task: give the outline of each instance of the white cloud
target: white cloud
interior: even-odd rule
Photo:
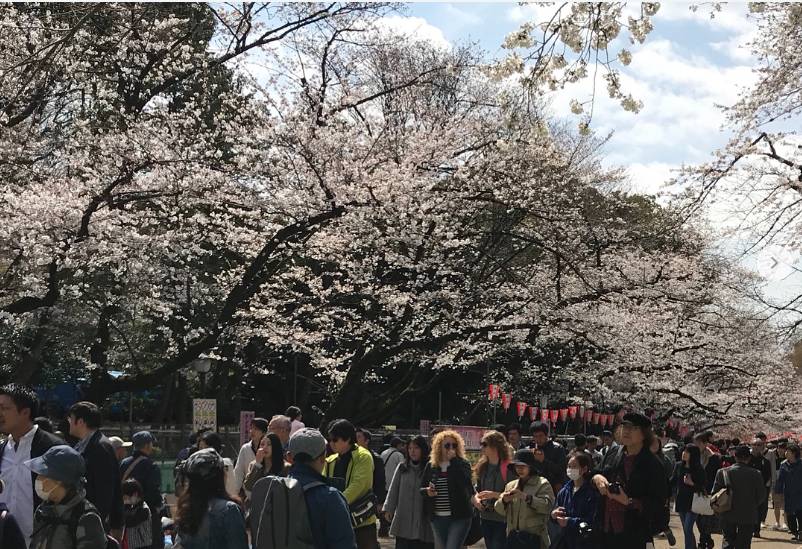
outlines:
[[[669,2],[664,2],[654,19],[656,29],[661,21],[668,21],[684,23],[694,23],[705,26],[714,31],[730,34],[734,32],[740,34],[748,33],[755,29],[756,19],[750,16],[745,3],[723,3],[721,12],[715,12],[710,5],[700,5],[696,13],[690,9],[691,3]]]
[[[381,18],[378,22],[378,25],[399,33],[404,36],[415,39],[428,41],[436,45],[450,49],[451,45],[449,41],[445,39],[442,31],[437,27],[429,24],[425,19],[418,17],[412,17],[393,16]]]
[[[679,166],[663,162],[650,162],[645,164],[638,162],[628,164],[627,168],[632,192],[652,195],[656,195],[666,191],[665,183],[676,175],[674,172]]]

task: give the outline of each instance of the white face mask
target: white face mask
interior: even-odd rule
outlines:
[[[45,491],[43,488],[43,482],[37,479],[35,482],[35,491],[38,496],[44,501],[48,501],[50,497],[50,491]]]
[[[570,480],[577,480],[580,476],[580,474],[579,469],[569,468],[565,471]]]

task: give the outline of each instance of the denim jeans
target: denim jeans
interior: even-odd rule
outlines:
[[[506,521],[494,521],[482,519],[481,526],[483,536],[487,549],[504,549],[504,547],[507,535],[506,530]]]
[[[460,549],[463,545],[471,526],[471,518],[459,519],[455,519],[451,517],[435,516],[432,521],[435,549]]]
[[[685,549],[696,549],[696,542],[694,530],[697,514],[690,511],[685,512],[680,512],[679,515],[684,533],[685,543]]]

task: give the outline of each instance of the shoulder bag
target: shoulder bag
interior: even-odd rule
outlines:
[[[714,513],[719,514],[729,511],[732,506],[732,491],[728,474],[728,469],[722,469],[722,474],[724,478],[724,487],[710,497],[710,507]]]

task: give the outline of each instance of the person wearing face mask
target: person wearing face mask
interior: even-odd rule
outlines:
[[[101,518],[93,504],[86,500],[82,486],[85,481],[85,463],[80,453],[68,446],[57,446],[50,449],[41,456],[25,462],[25,466],[36,475],[35,490],[43,502],[35,512],[30,549],[105,549],[108,541]]]
[[[591,489],[588,481],[590,473],[594,466],[593,460],[590,455],[584,452],[574,454],[569,460],[566,474],[570,481],[557,494],[555,506],[551,513],[550,520],[561,527],[560,535],[564,541],[563,548],[568,549],[595,549],[596,545],[594,539],[582,535],[580,528],[581,522],[592,526],[600,496],[598,491]]]
[[[138,549],[151,547],[153,540],[153,524],[150,508],[143,499],[144,488],[136,479],[127,479],[122,486],[126,526],[121,549]]]

